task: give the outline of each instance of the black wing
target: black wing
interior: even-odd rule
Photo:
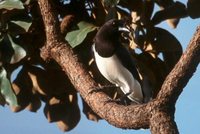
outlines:
[[[139,77],[139,75],[133,60],[131,57],[130,53],[128,51],[124,46],[120,45],[119,44],[116,50],[116,54],[117,56],[120,60],[123,66],[125,66],[132,74],[135,79],[138,80],[139,84],[141,81]]]

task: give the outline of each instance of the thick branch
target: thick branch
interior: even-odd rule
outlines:
[[[171,108],[159,104],[170,104],[174,105],[176,100],[181,92],[183,88],[191,77],[197,66],[199,62],[199,56],[200,52],[199,45],[199,34],[200,30],[198,29],[197,33],[198,33],[195,41],[191,43],[184,54],[171,73],[170,73],[160,91],[157,98],[151,102],[147,104],[141,105],[133,105],[127,106],[117,105],[116,103],[108,102],[109,98],[108,96],[101,92],[95,93],[90,93],[96,86],[97,88],[97,83],[93,80],[83,65],[79,62],[77,57],[74,53],[69,44],[62,39],[61,38],[59,30],[59,25],[53,9],[51,6],[50,0],[38,0],[41,11],[43,18],[46,31],[47,41],[46,45],[41,52],[43,57],[46,53],[50,53],[48,56],[58,62],[70,79],[72,83],[77,90],[88,104],[98,115],[106,120],[115,126],[122,128],[146,128],[150,126],[152,131],[159,129],[155,125],[160,125],[163,130],[165,125],[169,126],[167,130],[174,129],[172,131],[176,133],[178,131],[175,123],[173,119],[173,115],[166,112],[159,113],[159,111],[165,111],[165,108]],[[159,124],[155,122],[157,117],[161,117]],[[155,112],[156,113],[162,116],[156,116]],[[174,103],[170,102],[171,98]]]
[[[167,77],[163,84],[161,88],[161,90],[156,98],[163,101],[162,103],[165,104],[169,102],[167,101],[171,101],[171,103],[175,103],[182,91],[184,87],[185,87],[195,71],[200,61],[200,25],[197,29],[197,30],[190,42],[186,50],[181,57],[179,61]]]
[[[46,32],[47,42],[46,46],[42,50],[42,56],[49,56],[59,63],[59,64],[63,69],[66,73],[74,86],[79,92],[84,99],[89,105],[98,115],[117,127],[126,128],[148,128],[148,114],[145,110],[145,105],[137,106],[131,106],[127,107],[113,103],[107,103],[107,101],[111,99],[108,96],[101,92],[97,93],[89,93],[98,85],[92,78],[87,71],[79,61],[77,57],[69,46],[70,46],[68,43],[57,39],[59,35],[55,29],[59,29],[58,26],[58,21],[55,21],[56,18],[53,12],[53,8],[51,7],[50,0],[38,0],[45,27]],[[48,55],[45,54],[50,52],[50,54]],[[57,33],[58,35],[53,35]]]
[[[200,59],[200,27],[199,25],[196,32],[183,55],[181,57],[179,61],[167,77],[163,85],[162,86],[160,91],[156,99],[148,104],[148,105],[152,105],[147,108],[154,108],[151,111],[150,126],[151,132],[154,134],[160,133],[161,134],[177,134],[178,130],[176,124],[174,120],[175,103],[182,91],[185,86],[192,76],[196,69],[199,63]]]
[[[175,124],[174,118],[171,117],[173,116],[169,116],[171,115],[167,113],[162,111],[157,111],[154,113],[152,113],[152,117],[150,121],[151,122],[150,125],[150,129],[152,134],[177,134],[179,133],[177,127],[176,122]]]
[[[49,44],[52,40],[53,41],[57,40],[61,38],[61,31],[60,33],[59,29],[60,31],[58,19],[55,14],[56,14],[56,12],[55,8],[54,8],[51,0],[46,1],[44,0],[38,0],[38,1],[40,8],[43,20],[45,24],[44,26],[45,26],[46,35],[47,41]],[[50,10],[45,10],[47,8]],[[44,7],[44,8],[41,7],[45,6]]]

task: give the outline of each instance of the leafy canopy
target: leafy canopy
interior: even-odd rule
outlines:
[[[137,59],[137,65],[141,76],[141,80],[146,80],[150,83],[149,88],[152,93],[152,97],[156,96],[166,76],[176,63],[182,54],[182,46],[175,36],[166,30],[156,26],[158,24],[163,21],[167,21],[170,27],[176,28],[181,18],[188,17],[195,19],[200,17],[200,13],[199,9],[200,5],[200,0],[188,0],[187,6],[179,1],[167,0],[169,1],[159,0],[71,0],[52,0],[53,4],[57,11],[60,24],[60,29],[62,34],[82,61],[88,68],[94,79],[101,84],[108,82],[96,71],[96,67],[92,61],[91,50],[92,41],[99,27],[108,20],[113,18],[118,19],[126,19],[129,23],[129,28],[132,29],[129,40],[122,38],[123,41],[130,44],[130,52],[135,61]],[[76,91],[58,64],[53,61],[47,63],[42,60],[40,56],[40,50],[45,43],[45,33],[42,19],[38,5],[36,0],[1,0],[0,3],[0,89],[0,103],[3,107],[6,103],[10,106],[12,111],[17,112],[27,109],[33,112],[37,111],[41,105],[42,100],[45,104],[44,113],[49,122],[56,122],[59,128],[64,131],[68,131],[74,128],[78,123],[80,119],[80,112],[77,100],[77,95]],[[83,111],[89,119],[96,121],[100,119],[83,100]],[[111,97],[118,97],[121,93],[112,90],[105,92]],[[11,75],[16,69],[18,73],[15,79],[11,82]],[[156,3],[161,8],[154,13]]]

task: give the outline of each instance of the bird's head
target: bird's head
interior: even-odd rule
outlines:
[[[129,30],[125,27],[126,25],[126,21],[124,20],[110,19],[112,20],[107,21],[98,31],[94,39],[95,47],[96,51],[101,55],[106,57],[112,55],[114,52],[117,46],[121,44],[120,40],[121,34],[121,33],[125,32],[129,32]]]
[[[128,30],[129,29],[125,28],[126,22],[127,21],[123,20],[112,19],[108,21],[99,29],[98,33],[97,33],[95,38],[98,39],[98,38],[102,40],[110,41],[113,40],[111,41],[115,40],[115,41],[119,39],[120,34],[123,32],[128,32]]]

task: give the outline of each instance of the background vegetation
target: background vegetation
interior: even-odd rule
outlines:
[[[52,54],[47,52],[52,48],[44,47],[48,44],[59,44],[60,40],[66,40],[71,47],[77,58],[79,63],[83,64],[85,69],[96,83],[102,85],[106,85],[110,84],[98,73],[91,54],[91,47],[93,39],[99,27],[105,23],[109,19],[114,18],[118,19],[125,18],[130,22],[130,27],[133,31],[130,36],[130,40],[122,40],[130,45],[130,51],[134,60],[137,61],[137,65],[143,82],[148,84],[148,88],[152,91],[152,99],[161,98],[167,94],[160,92],[160,98],[158,94],[167,76],[181,57],[182,53],[182,46],[175,36],[168,31],[156,25],[163,21],[167,21],[170,27],[176,28],[181,18],[190,17],[194,19],[198,18],[200,14],[199,10],[200,4],[199,0],[191,0],[185,5],[179,1],[166,0],[120,0],[81,0],[54,0],[50,1],[22,0],[2,0],[0,3],[0,60],[1,67],[0,78],[0,105],[8,104],[13,112],[18,112],[25,109],[35,112],[41,107],[41,101],[45,102],[44,113],[49,122],[55,122],[61,130],[68,131],[74,128],[80,120],[80,110],[77,101],[77,87],[63,65],[53,58]],[[98,121],[103,116],[89,106],[86,102],[86,97],[81,94],[83,98],[83,111],[90,120]],[[116,90],[106,90],[105,93],[110,97],[114,99],[120,96],[120,91]],[[47,35],[51,28],[51,24],[45,21],[45,18],[50,20],[54,18],[55,25],[59,24],[59,27],[52,28],[52,36]],[[134,129],[141,128],[149,128],[150,124],[140,123],[144,125],[137,125],[133,126]],[[11,80],[11,74],[17,69],[20,71],[14,80]],[[50,11],[53,15],[48,15],[42,7],[50,7]],[[76,68],[70,68],[70,59],[66,65],[69,66],[69,70],[82,71]],[[173,119],[174,110],[165,105],[170,112]],[[175,103],[179,93],[175,92],[173,96],[175,96],[174,103]],[[155,10],[155,5],[159,6],[160,10]],[[63,45],[54,45],[59,48]],[[62,59],[62,52],[59,50],[61,57]],[[195,63],[199,64],[199,58]],[[121,126],[115,125],[119,127],[126,128]]]

